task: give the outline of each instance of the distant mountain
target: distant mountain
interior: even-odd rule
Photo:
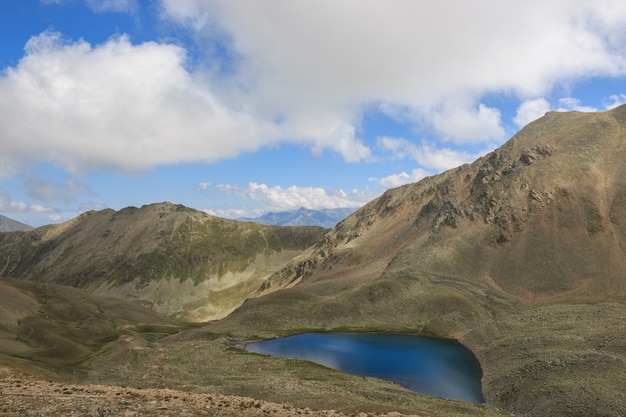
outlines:
[[[254,218],[244,218],[239,220],[246,221],[251,221],[261,224],[283,226],[318,226],[326,228],[332,228],[340,221],[355,211],[355,208],[324,209],[316,210],[301,208],[294,211],[272,212],[267,213],[262,216]]]
[[[160,313],[172,316],[183,316],[185,320],[200,321],[221,317],[243,302],[246,298],[264,293],[266,278],[299,253],[319,240],[327,229],[312,226],[284,227],[263,225],[219,218],[179,205],[168,203],[157,203],[138,208],[130,207],[117,211],[111,209],[87,212],[64,223],[45,226],[24,232],[0,234],[0,276],[61,284],[87,289],[91,293],[130,299],[153,308]]]
[[[30,229],[32,229],[32,227],[23,223],[14,220],[0,214],[0,232],[9,232]]]

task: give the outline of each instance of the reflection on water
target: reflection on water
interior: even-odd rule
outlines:
[[[250,352],[308,360],[334,369],[353,374],[376,377],[394,382],[411,390],[429,395],[477,403],[483,403],[480,381],[482,376],[480,365],[472,353],[457,341],[404,334],[372,333],[307,333],[289,337],[249,344],[246,349]]]

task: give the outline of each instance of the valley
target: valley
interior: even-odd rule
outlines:
[[[388,191],[341,221],[333,228],[266,226],[220,219],[171,203],[87,213],[64,224],[0,234],[0,365],[64,384],[98,384],[136,389],[172,389],[194,394],[231,395],[282,404],[295,409],[332,410],[344,413],[398,413],[428,416],[623,416],[626,405],[626,218],[626,105],[601,113],[550,113],[524,128],[500,148],[470,164]],[[400,332],[456,338],[475,354],[482,366],[484,406],[422,395],[378,379],[344,374],[309,362],[251,354],[244,350],[246,343],[312,331]]]

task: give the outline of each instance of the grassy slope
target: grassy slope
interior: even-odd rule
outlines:
[[[103,295],[109,294],[139,301],[162,313],[170,315],[183,315],[187,319],[205,320],[222,316],[236,307],[247,297],[260,294],[266,290],[263,286],[266,278],[296,254],[311,245],[321,237],[325,230],[317,227],[275,227],[222,219],[178,205],[160,203],[137,208],[127,208],[116,212],[110,209],[97,212],[88,212],[66,223],[39,228],[32,231],[0,234],[0,275],[85,288]],[[162,298],[165,291],[170,299]]]
[[[626,405],[622,384],[626,370],[626,306],[626,163],[626,106],[603,114],[551,114],[526,128],[502,148],[472,164],[388,192],[342,222],[289,271],[298,271],[299,285],[247,303],[223,321],[213,324],[214,331],[270,337],[316,329],[398,330],[458,337],[475,351],[485,367],[484,386],[488,405],[527,415],[622,415]]]

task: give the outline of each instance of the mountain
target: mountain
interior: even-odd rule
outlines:
[[[170,203],[86,213],[67,223],[21,232],[0,234],[0,275],[15,277],[0,281],[0,364],[37,368],[52,378],[143,388],[157,387],[245,396],[303,408],[340,410],[348,414],[396,412],[437,416],[623,416],[626,404],[623,388],[626,362],[626,105],[601,113],[549,113],[524,128],[500,148],[471,163],[384,193],[328,230],[314,227],[278,227],[224,220]],[[311,331],[395,331],[455,338],[472,350],[481,363],[484,406],[418,395],[377,379],[345,374],[306,362],[247,353],[244,348],[247,342]],[[183,324],[174,319],[216,319],[202,324]],[[137,302],[153,307],[138,312]]]
[[[287,227],[267,226],[218,218],[183,206],[169,203],[159,203],[138,208],[130,207],[119,211],[107,210],[87,212],[66,223],[46,226],[24,232],[0,234],[0,276],[4,276],[66,285],[85,289],[94,294],[114,296],[135,301],[151,307],[162,314],[200,321],[222,317],[249,297],[266,292],[265,279],[290,259],[319,239],[326,230],[318,227]]]
[[[23,230],[31,229],[32,227],[28,225],[22,223],[11,219],[0,214],[0,232],[9,232]]]
[[[355,211],[353,208],[326,209],[316,210],[302,208],[293,211],[273,212],[266,213],[262,216],[254,218],[245,218],[239,220],[246,221],[250,221],[262,224],[282,226],[318,226],[326,228],[332,228],[340,221]]]
[[[616,387],[626,374],[626,327],[622,326],[626,311],[626,105],[603,113],[549,113],[526,127],[500,148],[470,164],[388,191],[343,220],[312,248],[269,280],[274,285],[295,284],[261,298],[249,300],[225,319],[210,326],[215,332],[233,328],[242,334],[287,334],[305,329],[353,329],[409,331],[458,338],[475,351],[484,369],[483,384],[487,403],[519,415],[619,415],[626,407],[626,400]]]

